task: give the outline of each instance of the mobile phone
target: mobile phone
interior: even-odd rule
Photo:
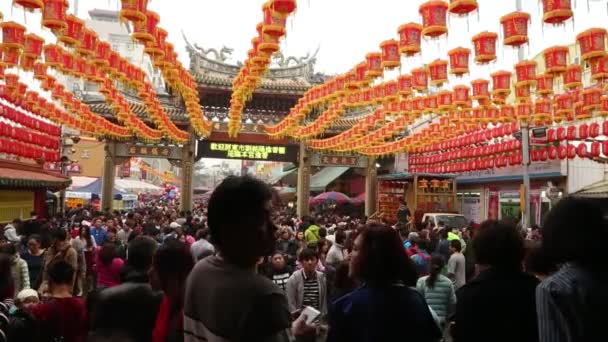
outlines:
[[[306,315],[306,324],[310,325],[320,317],[321,312],[310,306],[306,306],[302,311],[301,315]]]

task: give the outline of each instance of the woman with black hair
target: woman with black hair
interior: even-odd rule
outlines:
[[[15,289],[11,269],[11,256],[7,254],[0,253],[0,303],[4,303],[8,305],[8,306],[12,306],[15,293]]]
[[[355,240],[351,263],[351,276],[361,282],[363,286],[334,302],[329,312],[330,331],[327,342],[345,341],[354,342],[391,341],[407,333],[407,340],[424,342],[429,341],[439,341],[441,334],[422,295],[412,288],[416,282],[416,272],[403,247],[397,231],[387,226],[378,224],[369,224]]]
[[[445,265],[445,262],[441,256],[437,255],[432,257],[431,261],[430,274],[427,276],[419,278],[417,282],[416,288],[425,298],[428,304],[438,316],[440,324],[443,326],[456,303],[456,298],[454,286],[451,280],[447,277],[441,274],[441,272]]]
[[[565,341],[572,342],[596,340],[605,334],[605,311],[608,306],[608,266],[604,260],[606,255],[606,236],[608,236],[608,227],[602,209],[592,200],[569,197],[561,200],[549,213],[542,229],[542,251],[551,263],[562,264],[561,269],[543,281],[536,290],[536,300],[540,338],[542,342]]]

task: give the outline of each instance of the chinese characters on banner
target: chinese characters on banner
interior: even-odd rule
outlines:
[[[199,142],[198,153],[199,157],[209,158],[230,159],[257,160],[277,161],[286,162],[293,162],[297,161],[298,150],[297,146],[285,145],[264,145],[226,142],[213,142],[205,140]]]
[[[128,149],[128,154],[132,156],[138,156],[161,157],[168,157],[171,153],[171,147],[142,146],[138,146],[132,145]]]
[[[354,156],[346,156],[326,155],[322,155],[321,158],[321,164],[325,165],[344,166],[349,166],[353,167],[358,165],[358,157]]]
[[[130,177],[131,175],[131,164],[130,160],[127,160],[126,162],[122,164],[121,168],[121,172],[120,176],[126,178]]]

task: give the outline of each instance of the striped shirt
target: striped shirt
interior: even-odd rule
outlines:
[[[286,273],[275,274],[272,276],[272,280],[274,284],[275,284],[284,291],[286,290],[286,285],[288,280],[290,276],[290,272],[284,272]]]
[[[311,277],[309,278],[305,276],[305,273],[303,273],[304,277],[304,286],[303,299],[302,303],[303,307],[310,306],[318,310],[319,310],[319,285],[318,281],[316,277]]]
[[[542,282],[536,289],[536,301],[538,317],[538,325],[540,342],[584,342],[598,340],[601,336],[605,336],[605,317],[608,306],[608,296],[605,289],[608,288],[608,281],[604,275],[600,280],[597,275],[572,264],[566,264],[556,273]]]

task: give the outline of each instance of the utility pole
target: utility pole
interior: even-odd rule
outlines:
[[[530,178],[529,171],[530,157],[529,151],[530,147],[529,134],[529,122],[520,122],[522,141],[523,168],[524,202],[525,200],[524,213],[522,213],[522,228],[527,229],[530,225]],[[524,58],[524,51],[521,45],[518,49],[518,61],[521,62]],[[517,11],[522,11],[523,7],[522,4],[522,0],[516,0],[516,7]]]

